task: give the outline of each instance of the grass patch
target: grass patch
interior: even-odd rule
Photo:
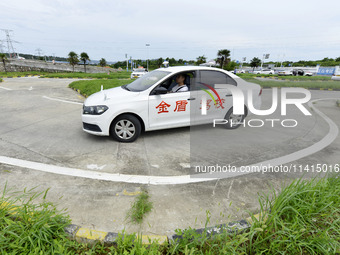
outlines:
[[[113,72],[109,74],[105,73],[49,73],[42,76],[44,78],[71,78],[90,79],[126,79],[130,78],[131,73],[122,71],[123,72]]]
[[[93,79],[126,79],[130,78],[131,72],[127,72],[123,71],[119,72],[112,72],[108,75],[107,73],[81,73],[83,72],[75,73],[52,73],[36,71],[32,71],[28,72],[0,72],[0,77],[16,77],[20,76],[21,77],[29,75],[38,75],[42,77],[43,78],[66,78]]]
[[[80,244],[66,238],[62,230],[69,221],[65,215],[57,211],[54,206],[45,201],[47,192],[35,194],[31,189],[23,194],[15,193],[10,194],[4,189],[4,193],[16,198],[10,199],[3,195],[0,199],[0,248],[0,254],[336,254],[340,252],[340,177],[338,173],[337,176],[309,179],[297,179],[282,189],[279,194],[274,191],[269,194],[259,195],[260,213],[259,219],[252,216],[253,224],[249,230],[236,233],[221,232],[212,236],[205,231],[202,235],[192,229],[176,230],[177,234],[183,237],[163,247],[155,242],[147,246],[142,244],[141,238],[123,233],[118,234],[117,244],[109,247],[99,243],[92,245]],[[145,190],[136,199],[132,208],[138,217],[145,214],[147,207],[151,211],[152,205],[148,200],[148,195]],[[44,202],[37,204],[31,203],[38,198]],[[206,227],[210,221],[210,214],[207,213]],[[3,202],[9,202],[4,207]],[[15,208],[11,205],[15,203]]]
[[[339,108],[340,106],[340,100],[336,100],[338,101],[336,103]]]
[[[64,229],[70,222],[69,218],[62,212],[58,211],[55,206],[45,200],[48,191],[38,193],[33,190],[25,190],[21,193],[7,191],[6,185],[0,198],[0,254],[54,254],[58,253],[63,254],[65,246],[60,244],[68,241]],[[43,202],[37,203],[33,203],[38,199]]]
[[[6,78],[7,77],[16,77],[20,76],[21,77],[29,75],[42,75],[47,74],[47,72],[31,71],[27,72],[0,72],[0,77]]]
[[[80,92],[83,96],[87,97],[94,93],[95,93],[101,90],[101,85],[103,85],[103,88],[106,89],[112,88],[124,85],[132,82],[134,80],[109,79],[111,80],[89,80],[75,81],[70,84],[69,83],[69,87]]]
[[[331,76],[276,76],[280,79],[295,81],[331,81]]]
[[[340,180],[339,175],[334,177],[308,180],[301,179],[293,181],[290,185],[283,189],[279,195],[274,192],[272,201],[265,195],[261,197],[260,201],[262,209],[270,209],[268,217],[264,222],[258,221],[253,225],[249,235],[249,242],[248,251],[255,254],[265,252],[269,254],[335,254],[340,248]]]
[[[265,81],[254,79],[244,79],[248,81],[259,84],[260,86],[264,88],[277,87],[300,87],[308,89],[325,89],[323,90],[332,89],[340,89],[340,83],[331,80],[329,81],[278,81],[274,81],[268,80],[270,81]]]
[[[243,73],[245,74],[243,74],[241,73],[236,75],[244,79],[252,79],[256,77],[275,78],[287,80],[292,81],[331,81],[331,77],[329,76],[287,76],[271,75],[257,74]]]
[[[321,179],[303,180],[301,179],[293,181],[290,185],[284,188],[280,194],[271,193],[272,200],[268,194],[260,196],[259,201],[261,208],[259,220],[253,217],[253,224],[248,232],[231,234],[225,233],[210,237],[204,232],[202,236],[192,230],[178,231],[184,238],[176,244],[169,248],[173,254],[194,254],[198,253],[203,254],[335,254],[340,251],[340,178],[331,177]]]
[[[145,215],[151,211],[153,207],[153,203],[149,200],[150,197],[147,190],[143,189],[139,195],[136,198],[130,209],[127,214],[127,219],[131,222],[141,224]]]
[[[0,77],[0,82],[4,82],[3,81]]]

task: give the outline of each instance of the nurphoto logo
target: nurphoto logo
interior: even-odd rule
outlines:
[[[215,86],[222,86],[231,93],[233,100],[232,106],[234,115],[245,115],[245,105],[246,105],[250,113],[259,116],[267,116],[273,114],[277,110],[278,106],[278,100],[279,94],[277,88],[272,88],[272,104],[270,108],[263,110],[254,108],[253,97],[253,91],[249,89],[245,100],[245,96],[242,90],[232,85],[224,84],[218,84]],[[308,103],[311,98],[311,94],[309,90],[302,88],[281,88],[280,92],[281,110],[281,116],[287,116],[287,105],[294,105],[306,116],[310,116],[312,115],[306,108],[303,104]],[[241,124],[245,126],[247,124],[251,127],[262,127],[266,123],[271,124],[271,127],[275,127],[275,123],[280,123],[284,127],[296,127],[298,124],[297,120],[293,119],[267,119],[263,120],[259,119],[251,119],[247,122],[240,122],[236,120],[218,119],[213,119],[213,127],[220,124],[227,124],[229,121],[231,125],[237,125]],[[207,112],[207,100],[205,95],[202,95],[202,101],[201,114],[206,116]],[[288,98],[288,94],[292,94],[300,96],[297,98]],[[220,98],[216,90],[213,90],[214,93]],[[212,98],[212,94],[207,92],[211,96]]]

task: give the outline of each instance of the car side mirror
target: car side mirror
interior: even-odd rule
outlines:
[[[158,87],[154,90],[154,94],[156,95],[163,94],[167,94],[168,92],[168,90],[164,87]]]

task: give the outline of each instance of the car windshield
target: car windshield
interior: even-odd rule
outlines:
[[[145,70],[143,69],[137,69],[132,72],[145,72]]]
[[[126,89],[130,91],[134,91],[136,92],[143,91],[149,88],[163,78],[169,74],[170,74],[170,72],[164,71],[155,70],[146,74],[129,84],[125,86],[125,90]]]

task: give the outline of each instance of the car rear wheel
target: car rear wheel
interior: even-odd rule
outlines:
[[[129,114],[125,114],[120,116],[114,120],[111,126],[111,134],[113,138],[120,142],[132,142],[136,140],[139,136],[141,132],[141,124],[139,120],[134,116]]]
[[[228,121],[225,126],[228,129],[235,129],[239,127],[243,122],[246,116],[245,114],[243,115],[237,115],[233,113],[233,108],[231,108],[227,113],[225,116],[225,120],[227,120]]]

